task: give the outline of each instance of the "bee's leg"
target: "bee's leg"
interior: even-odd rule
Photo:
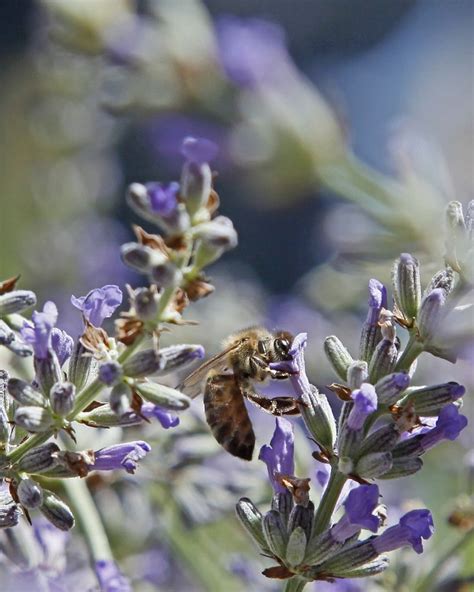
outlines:
[[[271,399],[257,394],[255,392],[245,391],[245,397],[263,410],[269,413],[277,416],[288,415],[296,415],[300,414],[300,407],[303,403],[293,397],[285,396],[275,397]]]
[[[263,358],[256,354],[253,354],[249,360],[249,364],[252,370],[252,374],[255,375],[262,373],[268,376],[273,379],[287,379],[290,375],[286,372],[275,370],[270,368],[267,361]]]

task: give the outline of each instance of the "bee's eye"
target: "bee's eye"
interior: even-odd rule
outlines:
[[[267,353],[267,347],[265,342],[261,340],[259,342],[258,340],[257,348],[258,352],[263,355]]]
[[[290,344],[289,340],[282,338],[276,338],[274,344],[275,350],[280,354],[284,354],[285,356],[288,352],[290,348]]]

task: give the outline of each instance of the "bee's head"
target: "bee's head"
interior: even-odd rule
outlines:
[[[289,332],[285,331],[282,331],[277,333],[273,343],[274,350],[278,360],[289,360],[292,358],[289,354],[293,340],[293,336]]]

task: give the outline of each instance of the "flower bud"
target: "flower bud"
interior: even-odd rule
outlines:
[[[12,378],[8,380],[8,392],[20,405],[27,406],[35,406],[46,407],[47,402],[46,399],[41,392],[37,390],[29,383],[20,379]]]
[[[135,386],[136,391],[146,400],[156,405],[159,405],[167,409],[176,410],[182,410],[188,408],[190,403],[190,398],[175,389],[160,384],[149,382],[142,383],[137,383]]]
[[[390,423],[376,430],[364,439],[358,451],[358,455],[361,456],[376,452],[387,452],[392,450],[395,446],[400,436],[400,434],[395,424]]]
[[[242,524],[247,531],[258,545],[263,549],[267,549],[268,547],[263,531],[263,516],[250,499],[246,498],[241,498],[236,506],[237,515]]]
[[[50,411],[44,408],[33,406],[26,407],[18,407],[15,412],[14,418],[15,424],[30,432],[37,433],[46,431],[53,425],[53,421]]]
[[[318,566],[317,570],[323,573],[330,573],[335,575],[355,568],[374,560],[378,554],[370,544],[364,543],[359,543],[350,547],[346,550],[342,551]]]
[[[291,533],[287,545],[285,557],[289,565],[295,567],[303,561],[305,554],[307,542],[307,537],[302,527],[298,525]]]
[[[326,338],[324,344],[324,349],[326,354],[334,369],[341,379],[346,380],[349,366],[354,362],[348,351],[337,337],[333,335]]]
[[[56,462],[56,454],[59,450],[59,447],[54,442],[49,442],[30,450],[24,454],[17,464],[18,470],[28,473],[41,473],[52,467]]]
[[[193,162],[186,162],[183,167],[181,179],[181,197],[186,201],[186,208],[191,217],[204,205],[207,203],[212,187],[212,173],[208,163],[201,164]]]
[[[19,357],[23,358],[31,356],[33,353],[33,348],[28,344],[18,339],[15,339],[10,343],[5,346],[14,354]]]
[[[41,390],[47,395],[50,391],[53,385],[58,382],[61,382],[62,378],[62,374],[58,359],[56,355],[50,351],[45,358],[34,357],[34,367],[36,375],[36,380],[40,386]]]
[[[65,531],[69,530],[75,525],[74,517],[68,506],[59,498],[53,493],[45,489],[43,495],[43,503],[40,508],[40,510],[45,517],[55,526],[59,529]]]
[[[6,316],[12,314],[21,312],[36,304],[36,296],[32,291],[26,290],[14,290],[0,295],[0,317]]]
[[[392,468],[393,462],[391,452],[373,452],[361,457],[356,465],[355,471],[357,475],[365,479],[377,478],[386,473]]]
[[[50,392],[50,402],[53,413],[63,417],[67,416],[72,410],[74,406],[76,389],[75,385],[70,382],[55,383]]]
[[[158,351],[151,349],[143,350],[134,355],[124,363],[123,369],[126,376],[136,378],[154,375],[158,375],[162,376],[175,370],[181,369],[196,359],[202,359],[204,356],[204,349],[199,345],[177,345],[164,348]]]
[[[367,382],[368,376],[368,367],[367,362],[359,360],[352,362],[347,371],[347,381],[349,386],[351,390],[359,389],[363,382]]]
[[[442,289],[447,297],[450,294],[454,286],[455,277],[454,276],[454,271],[450,266],[444,269],[439,271],[434,275],[429,284],[426,288],[423,294],[423,298],[430,294],[433,290],[438,289]]]
[[[14,332],[4,321],[0,319],[0,345],[7,346],[11,344],[15,340],[16,336]]]
[[[157,318],[159,307],[159,293],[151,288],[138,288],[134,293],[133,298],[133,302],[137,317],[143,320],[154,320]]]
[[[396,260],[392,272],[392,276],[394,295],[395,300],[400,310],[409,321],[416,317],[421,300],[421,287],[419,265],[418,260],[408,253],[402,253],[398,260]]]
[[[138,425],[144,420],[135,413],[131,412],[127,409],[124,414],[118,414],[112,409],[110,404],[105,404],[88,412],[81,413],[78,421],[94,427],[110,427]],[[118,401],[115,398],[113,402],[115,409],[119,410],[121,405],[125,405],[124,400]],[[115,395],[119,399],[122,392],[122,390]],[[122,384],[113,388],[111,394],[114,393],[114,389],[118,389]]]
[[[114,386],[110,394],[109,401],[110,407],[114,413],[118,416],[120,416],[130,410],[131,401],[132,397],[132,391],[129,385],[122,382]]]
[[[232,222],[229,218],[223,216],[219,216],[209,222],[202,223],[195,227],[194,234],[194,238],[199,240],[194,259],[194,265],[200,269],[208,265],[216,260],[226,251],[236,247],[238,242],[238,237]]]
[[[306,536],[306,540],[309,540],[311,536],[314,516],[314,504],[310,501],[307,507],[298,504],[294,506],[288,518],[287,529],[290,533],[299,527],[302,529]]]
[[[311,385],[310,391],[305,391],[300,398],[303,404],[301,407],[301,414],[309,432],[323,449],[329,452],[333,451],[336,435],[336,423],[333,413],[325,395],[319,392],[317,388]]]
[[[382,337],[379,321],[381,310],[387,308],[387,296],[386,289],[376,278],[369,280],[369,299],[368,303],[369,307],[368,313],[362,329],[360,343],[360,358],[365,361],[369,362],[376,346]],[[354,388],[358,388],[359,385]]]
[[[273,495],[272,500],[271,509],[278,511],[281,517],[284,524],[287,524],[291,512],[294,506],[293,495],[287,490],[283,492],[277,492]]]
[[[382,475],[379,476],[380,479],[396,479],[413,474],[420,470],[423,465],[423,461],[419,458],[393,458],[392,468]]]
[[[150,267],[148,271],[150,279],[153,282],[159,287],[163,288],[177,286],[182,282],[182,271],[177,267],[168,259],[160,260],[160,258],[154,256],[150,263]]]
[[[99,365],[98,374],[98,379],[103,383],[108,386],[112,386],[119,383],[123,377],[123,370],[119,362],[113,361],[108,361],[110,362],[105,362]]]
[[[396,364],[398,354],[398,350],[395,342],[390,339],[385,338],[380,341],[375,350],[369,365],[369,379],[371,383],[375,383],[385,376],[393,372]]]
[[[32,479],[27,478],[21,480],[17,488],[17,492],[20,503],[25,507],[29,509],[33,509],[39,507],[43,502],[43,492],[41,486]]]
[[[69,362],[68,375],[69,380],[75,385],[77,390],[81,390],[86,383],[87,383],[94,360],[90,352],[86,349],[79,339],[75,345],[71,358]]]
[[[338,569],[337,573],[333,573],[339,578],[364,578],[379,574],[386,570],[389,565],[389,561],[387,557],[381,556],[370,562],[365,564],[358,568]]]
[[[414,389],[404,398],[403,403],[411,402],[414,404],[417,415],[426,417],[437,416],[442,408],[446,405],[455,401],[462,397],[465,393],[465,387],[455,382],[449,382],[447,383]]]
[[[392,454],[394,461],[398,459],[407,459],[410,457],[416,457],[420,456],[425,452],[424,448],[422,444],[422,434],[418,434],[418,435],[410,437],[396,445],[392,450]]]
[[[280,515],[275,510],[271,510],[266,513],[263,519],[263,531],[266,542],[266,547],[275,555],[281,558],[285,557],[285,554],[287,542],[286,530],[282,522]]]
[[[418,318],[418,331],[421,339],[426,342],[430,341],[434,336],[444,315],[443,309],[446,299],[446,292],[441,288],[437,288],[432,291],[423,299]]]
[[[399,400],[402,392],[409,386],[410,376],[404,372],[396,372],[385,376],[375,383],[375,388],[380,406],[381,405],[388,406],[392,405]]]
[[[122,244],[120,250],[122,262],[129,267],[140,273],[148,273],[152,251],[149,247],[133,242]]]

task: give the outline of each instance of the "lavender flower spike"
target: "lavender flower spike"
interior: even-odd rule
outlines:
[[[363,528],[375,533],[380,525],[380,520],[373,513],[379,502],[379,491],[377,485],[361,485],[350,491],[344,503],[346,512],[339,522],[332,527],[331,532],[331,536],[338,542],[344,542]]]
[[[48,352],[51,345],[51,334],[58,318],[58,313],[56,305],[51,300],[44,304],[42,312],[35,311],[32,316],[32,322],[26,321],[21,330],[21,335],[24,341],[32,346],[37,359],[46,359],[48,356]]]
[[[352,392],[351,397],[354,401],[354,405],[350,412],[347,421],[347,426],[352,430],[360,430],[362,427],[367,416],[374,412],[377,408],[377,395],[374,386],[368,383],[363,383],[360,389]]]
[[[104,592],[132,592],[131,586],[127,578],[122,574],[115,561],[109,559],[105,560],[100,560],[95,562],[95,571],[100,585],[100,589]]]
[[[129,473],[134,473],[137,467],[138,461],[142,459],[151,449],[150,445],[143,441],[134,441],[132,442],[114,445],[107,447],[95,452],[95,462],[90,468],[93,470],[105,470],[124,469]]]
[[[294,475],[294,437],[292,424],[288,420],[278,417],[276,420],[276,426],[269,446],[265,445],[261,447],[258,460],[262,460],[267,466],[270,481],[276,493],[283,493],[287,490],[278,480],[279,475]]]
[[[71,304],[83,312],[84,318],[96,327],[100,327],[105,319],[111,317],[115,310],[122,302],[122,293],[119,287],[115,285],[108,285],[91,290],[85,297],[71,297]]]
[[[379,554],[396,549],[407,545],[411,545],[417,554],[421,554],[423,551],[422,539],[429,539],[434,531],[433,519],[430,511],[426,509],[417,509],[409,512],[402,517],[398,525],[389,528],[379,536],[372,540],[373,547]]]

